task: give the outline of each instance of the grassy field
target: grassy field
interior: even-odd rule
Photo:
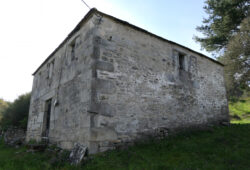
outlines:
[[[120,169],[181,169],[185,170],[190,169],[209,169],[207,170],[216,169],[250,169],[250,124],[234,124],[228,127],[217,127],[204,131],[183,132],[183,133],[158,141],[152,141],[145,143],[138,144],[125,150],[112,151],[96,155],[94,158],[83,165],[77,167],[68,165],[63,162],[53,160],[55,156],[49,152],[41,153],[34,153],[26,152],[27,149],[23,147],[18,149],[7,147],[1,141],[0,148],[0,169],[8,170],[37,169],[45,170],[46,169],[102,169],[100,170]]]

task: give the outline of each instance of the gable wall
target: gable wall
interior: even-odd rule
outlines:
[[[91,57],[93,52],[93,37],[95,33],[95,19],[91,19],[64,44],[56,52],[38,71],[34,76],[34,77],[30,109],[26,141],[33,139],[40,141],[45,120],[44,116],[46,99],[52,99],[52,105],[50,123],[49,141],[57,144],[63,148],[68,149],[72,148],[74,143],[76,142],[88,145],[90,122],[90,116],[87,111],[90,106],[90,101],[92,74],[92,65],[93,61]],[[48,76],[50,74],[50,65],[53,60],[54,64],[52,75]],[[72,53],[72,47],[75,42],[74,55]]]

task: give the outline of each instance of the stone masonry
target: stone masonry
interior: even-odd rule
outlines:
[[[169,130],[197,126],[201,126],[228,121],[228,109],[223,74],[223,65],[216,61],[201,54],[176,43],[169,41],[130,24],[96,10],[92,9],[60,45],[44,62],[34,73],[34,77],[26,140],[35,140],[40,141],[44,139],[65,149],[72,149],[76,142],[88,148],[90,153],[96,153],[111,149],[117,144],[136,140],[148,135],[164,135]]]

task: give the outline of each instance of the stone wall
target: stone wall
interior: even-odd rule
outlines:
[[[24,129],[20,129],[15,127],[10,127],[5,131],[0,131],[0,140],[2,136],[3,137],[5,144],[12,146],[18,147],[18,146],[22,145],[25,141],[26,131]]]
[[[97,33],[98,44],[96,48],[97,52],[95,57],[98,62],[105,63],[105,67],[96,68],[97,75],[92,86],[95,90],[95,95],[91,97],[94,104],[94,110],[97,114],[93,115],[93,121],[91,127],[91,141],[93,152],[97,152],[112,148],[114,143],[121,142],[131,141],[149,134],[154,134],[164,129],[172,129],[203,125],[228,121],[228,115],[226,94],[223,76],[223,66],[177,45],[171,44],[125,25],[104,17]],[[183,68],[180,70],[178,54],[184,54]]]
[[[96,29],[96,19],[91,19],[86,21],[83,27],[74,34],[51,55],[48,61],[35,73],[34,77],[31,101],[28,124],[26,140],[35,139],[38,141],[42,141],[42,135],[44,127],[45,117],[45,104],[47,100],[52,99],[52,103],[50,119],[49,142],[55,143],[65,149],[71,149],[76,141],[88,147],[88,140],[90,124],[90,116],[87,110],[90,106],[92,71],[91,67],[93,61],[91,57],[93,53],[93,36]]]

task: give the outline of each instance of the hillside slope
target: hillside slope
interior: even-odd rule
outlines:
[[[80,166],[76,167],[55,160],[55,156],[49,152],[41,153],[34,153],[26,152],[26,148],[22,148],[16,149],[7,147],[1,143],[0,146],[0,169],[51,169],[100,169],[104,170],[131,169],[184,169],[182,170],[191,169],[242,169],[240,170],[249,169],[250,165],[250,124],[234,124],[228,127],[217,127],[201,131],[184,132],[175,136],[171,136],[165,139],[157,141],[152,141],[138,144],[125,150],[117,150],[95,155],[93,159]]]

